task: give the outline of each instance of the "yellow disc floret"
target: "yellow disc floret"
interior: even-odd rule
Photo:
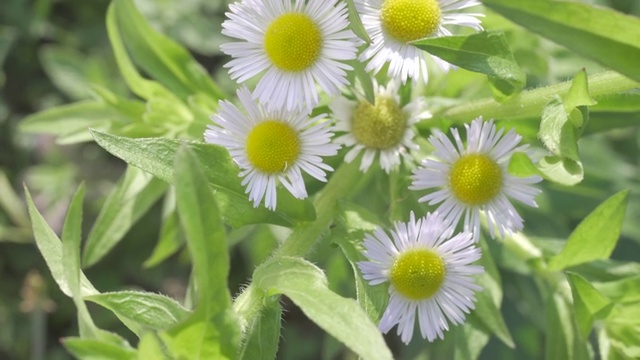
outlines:
[[[359,102],[352,116],[352,133],[359,143],[369,148],[382,150],[392,148],[400,144],[402,140],[406,127],[408,117],[402,110],[396,100],[391,97],[376,97],[374,105],[365,100]]]
[[[269,120],[260,123],[254,127],[248,135],[246,142],[246,151],[249,162],[257,169],[265,173],[279,173],[285,171],[289,166],[295,162],[300,153],[300,144],[298,134],[292,127],[285,123],[274,120]]]
[[[405,43],[423,38],[428,37],[434,34],[439,26],[441,18],[441,10],[437,0],[385,0],[381,9],[381,20],[384,30],[397,40]]]
[[[426,249],[414,249],[402,253],[395,261],[391,269],[390,278],[390,282],[401,295],[411,300],[422,300],[430,298],[440,289],[446,274],[446,267],[443,259],[436,252]]]
[[[458,200],[469,205],[482,205],[487,203],[499,194],[502,184],[502,169],[496,162],[486,155],[482,154],[467,154],[460,157],[452,166],[449,178],[449,183],[452,192]]]
[[[275,66],[283,70],[294,72],[300,71],[310,67],[315,62],[319,55],[322,47],[322,36],[319,28],[313,20],[303,13],[285,13],[271,22],[267,29],[265,34],[264,45],[267,56]]]

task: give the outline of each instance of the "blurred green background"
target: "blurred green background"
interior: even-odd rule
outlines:
[[[87,184],[84,225],[89,230],[107,196],[126,166],[91,142],[70,145],[58,144],[53,136],[21,133],[17,128],[24,116],[58,105],[91,98],[90,84],[99,84],[118,94],[130,96],[115,64],[105,29],[104,20],[109,0],[2,0],[0,9],[0,359],[70,359],[58,341],[61,337],[78,335],[74,304],[58,289],[33,241],[23,196],[22,183],[28,184],[38,207],[55,230],[60,230],[68,202],[80,182]],[[608,196],[628,187],[632,192],[622,238],[612,258],[636,261],[640,252],[640,178],[640,134],[636,128],[624,128],[586,137],[580,142],[585,169],[585,181],[572,189],[545,183],[539,210],[522,209],[528,233],[537,236],[543,246],[553,248],[562,244],[545,238],[565,238],[581,219]],[[188,255],[182,251],[156,267],[145,268],[141,265],[149,256],[157,240],[161,222],[161,205],[159,201],[133,228],[105,259],[85,272],[101,292],[136,288],[166,294],[180,300],[184,295],[190,267]],[[183,0],[139,0],[135,3],[155,28],[187,47],[227,93],[233,93],[235,87],[221,67],[225,60],[218,48],[224,38],[219,34],[227,1]],[[485,359],[538,359],[544,356],[542,297],[521,264],[513,264],[498,245],[491,251],[500,267],[504,285],[503,313],[518,347],[512,351],[494,339],[482,353]],[[528,88],[570,79],[582,66],[595,73],[599,67],[529,33],[510,27],[509,35],[517,59],[528,75]],[[335,340],[325,335],[296,308],[288,304],[286,308],[279,359],[314,359],[353,358]],[[232,259],[231,285],[234,295],[247,280],[256,265],[266,257],[275,244],[279,229],[260,226],[247,230],[246,238],[231,249]],[[324,242],[310,258],[326,270],[333,289],[344,295],[353,295],[351,269],[337,247]],[[426,92],[449,97],[472,97],[488,92],[483,81],[464,72],[436,77]],[[393,335],[388,336],[392,350],[406,358],[421,358],[452,348],[452,341],[439,342],[432,346],[417,340],[404,349]],[[118,332],[135,344],[135,337],[108,312],[89,303],[98,326]],[[591,1],[623,12],[640,15],[640,2],[631,0]],[[487,17],[488,25],[503,26],[503,20]],[[526,140],[536,142],[535,133]]]

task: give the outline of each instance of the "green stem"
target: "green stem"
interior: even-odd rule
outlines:
[[[316,211],[316,217],[315,221],[297,226],[292,233],[275,253],[275,257],[290,256],[303,256],[313,247],[324,231],[328,230],[333,220],[336,208],[340,199],[347,197],[352,191],[354,183],[358,180],[359,169],[355,161],[350,164],[343,163],[333,175],[327,184],[315,199],[314,204]]]
[[[303,256],[310,251],[324,232],[328,231],[334,218],[339,201],[349,195],[353,190],[355,183],[360,179],[358,167],[355,161],[350,164],[344,163],[338,168],[324,188],[317,196],[314,202],[316,213],[316,219],[312,222],[298,225],[280,247],[274,253],[274,257],[297,256]],[[241,319],[242,332],[245,331],[249,321],[259,314],[263,305],[264,293],[255,287],[252,282],[235,300],[233,307]]]
[[[564,96],[570,90],[571,80],[561,83],[531,90],[524,91],[505,103],[499,103],[492,98],[481,99],[450,108],[444,111],[441,116],[457,123],[465,123],[481,115],[487,119],[494,118],[499,119],[503,118],[518,119],[540,116],[543,108],[554,95]],[[640,87],[640,83],[629,79],[613,71],[607,71],[590,76],[588,80],[590,96],[596,100],[605,96],[629,90]]]

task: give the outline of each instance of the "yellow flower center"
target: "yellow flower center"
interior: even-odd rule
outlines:
[[[441,18],[441,10],[437,0],[385,0],[381,9],[381,19],[384,29],[393,37],[397,40],[405,43],[430,36],[435,33],[439,26]]]
[[[425,249],[417,249],[402,253],[395,261],[391,269],[390,282],[401,295],[411,300],[423,300],[432,297],[441,287],[444,281],[446,273],[446,268],[443,258],[433,251]]]
[[[407,116],[402,110],[398,103],[393,98],[387,97],[376,97],[374,105],[366,101],[360,101],[357,106],[352,116],[352,132],[357,141],[361,144],[369,148],[378,149],[388,149],[397,146],[402,140],[406,128],[407,120]]]
[[[285,13],[271,22],[267,29],[265,34],[264,45],[266,53],[269,58],[276,67],[286,71],[295,72],[303,70],[311,66],[316,60],[320,53],[322,45],[322,36],[319,28],[314,21],[304,14],[300,13]]]
[[[493,199],[500,191],[502,184],[502,169],[497,163],[486,155],[482,154],[468,154],[460,157],[452,166],[449,178],[449,184],[452,191],[458,200],[469,205],[482,205]]]
[[[294,129],[287,124],[276,120],[269,120],[260,123],[253,128],[247,137],[246,144],[246,151],[249,162],[257,169],[266,173],[280,173],[285,171],[287,167],[294,163],[300,154],[300,146],[298,134]]]

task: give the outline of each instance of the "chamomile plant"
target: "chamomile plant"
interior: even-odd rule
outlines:
[[[639,19],[582,2],[543,0],[283,0],[236,0],[218,14],[221,54],[205,68],[186,50],[151,27],[130,0],[113,0],[106,21],[118,66],[136,99],[94,87],[98,98],[33,117],[32,128],[55,127],[60,116],[70,116],[74,139],[91,139],[131,166],[107,200],[80,256],[83,187],[73,201],[60,240],[27,197],[36,242],[61,289],[78,307],[80,337],[62,340],[69,351],[79,358],[158,359],[237,359],[312,358],[413,359],[418,353],[428,358],[586,358],[598,352],[603,360],[637,356],[637,275],[636,242],[624,241],[634,250],[611,256],[619,238],[640,237],[634,224],[623,225],[627,205],[637,215],[640,202],[629,202],[630,192],[623,189],[595,207],[612,188],[636,187],[637,145],[638,92]],[[151,291],[102,292],[80,270],[102,260],[132,226],[164,195],[159,241],[145,267],[167,262],[166,274],[192,263],[180,302]],[[84,300],[106,307],[139,337],[138,348],[96,326]],[[145,137],[157,126],[184,129],[179,138]],[[594,74],[585,57],[612,69]],[[98,116],[93,130],[77,129],[90,116]],[[615,147],[606,131],[621,125],[633,130],[615,132]],[[558,46],[565,46],[561,67],[554,67]],[[525,84],[532,71],[544,87]],[[636,150],[631,156],[613,156],[628,147]],[[528,29],[515,27],[500,15]]]

